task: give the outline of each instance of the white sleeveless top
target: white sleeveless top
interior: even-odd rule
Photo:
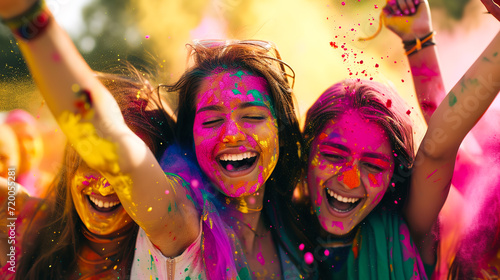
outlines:
[[[203,280],[207,279],[204,268],[201,247],[201,239],[202,227],[200,224],[200,231],[195,241],[180,255],[174,258],[165,257],[151,242],[142,228],[140,228],[137,236],[135,252],[131,272],[131,280],[159,279],[172,280],[184,279]]]

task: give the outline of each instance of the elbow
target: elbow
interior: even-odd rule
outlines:
[[[427,132],[425,136],[420,145],[419,150],[417,155],[430,159],[437,161],[444,160],[456,157],[456,155],[460,146],[460,142],[457,142],[453,135],[451,135],[441,128],[437,128],[429,127]]]

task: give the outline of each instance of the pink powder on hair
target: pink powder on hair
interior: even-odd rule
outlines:
[[[192,187],[197,188],[199,185],[199,181],[195,179],[191,181],[191,185]]]

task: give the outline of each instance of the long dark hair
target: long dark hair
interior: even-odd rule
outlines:
[[[277,229],[282,226],[275,223],[276,219],[270,217],[276,213],[289,219],[287,214],[289,210],[295,184],[299,177],[300,166],[298,165],[300,148],[302,139],[296,114],[295,114],[292,90],[283,70],[285,64],[279,59],[273,57],[268,50],[249,44],[232,43],[228,45],[208,48],[197,44],[189,45],[194,66],[188,69],[176,83],[168,87],[168,90],[178,92],[179,96],[177,132],[180,142],[190,158],[195,159],[193,132],[193,127],[195,115],[195,99],[204,78],[213,75],[216,69],[244,69],[266,79],[272,103],[275,109],[276,118],[278,123],[278,135],[280,144],[279,157],[276,167],[266,182],[266,190],[264,196],[264,222],[273,224],[271,228],[276,241],[281,242]]]
[[[71,146],[67,145],[64,156],[62,166],[51,185],[48,197],[43,200],[37,208],[33,218],[42,212],[48,213],[43,218],[43,226],[39,227],[35,226],[40,221],[31,220],[28,225],[23,240],[22,253],[16,273],[16,279],[66,279],[77,271],[77,262],[79,250],[85,242],[85,237],[82,232],[85,226],[76,211],[69,188],[70,183],[82,161],[80,157]],[[143,139],[155,155],[159,159],[169,144],[173,142],[173,119],[164,111],[159,95],[147,79],[133,69],[129,77],[101,73],[97,76],[113,95],[122,111],[125,121],[130,128]],[[107,271],[115,275],[124,278],[128,277],[133,259],[135,243],[138,227],[134,222],[132,228],[121,243],[119,250],[114,257],[117,269],[112,266],[102,271],[95,271],[94,276]]]
[[[407,113],[408,109],[401,97],[391,88],[376,82],[365,80],[345,80],[331,86],[320,96],[307,112],[304,131],[304,144],[302,148],[302,166],[305,173],[309,162],[309,155],[312,143],[322,130],[329,120],[340,118],[347,111],[354,110],[363,118],[378,124],[383,128],[389,137],[390,143],[395,155],[394,172],[387,191],[376,209],[383,209],[391,211],[401,211],[409,192],[409,186],[410,171],[413,165],[415,154],[411,121]],[[305,247],[304,251],[295,250],[293,256],[301,263],[300,267],[305,275],[313,273],[310,266],[305,265],[303,258],[303,252],[311,252],[320,246],[317,239],[319,235],[317,229],[321,228],[318,220],[312,210],[309,198],[304,194],[308,193],[306,184],[299,184],[299,193],[304,195],[298,199],[290,215],[297,217],[288,227],[297,244],[303,243]]]

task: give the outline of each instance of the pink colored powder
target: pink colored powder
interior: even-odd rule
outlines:
[[[304,261],[305,259],[306,264],[308,264],[308,265],[313,263],[314,259],[313,255],[311,254],[313,253],[307,252],[306,252],[304,256]]]
[[[234,197],[238,197],[242,196],[242,194],[246,192],[245,188],[243,187],[241,187],[237,189],[234,195],[236,196]]]
[[[52,60],[56,62],[60,62],[61,58],[59,54],[56,52],[55,51],[52,55]]]
[[[341,229],[342,230],[344,230],[344,226],[342,222],[338,221],[332,221],[331,227],[337,227]]]
[[[375,204],[379,203],[385,193],[383,192],[379,192],[374,199],[371,204]]]
[[[317,195],[317,199],[315,201],[316,205],[319,206],[321,205],[322,201],[322,197],[320,192],[318,190]]]
[[[262,252],[259,252],[257,255],[257,260],[258,260],[260,264],[264,266],[265,264],[265,260],[262,254]]]
[[[191,185],[192,187],[197,188],[199,185],[199,181],[195,179],[191,181]]]

